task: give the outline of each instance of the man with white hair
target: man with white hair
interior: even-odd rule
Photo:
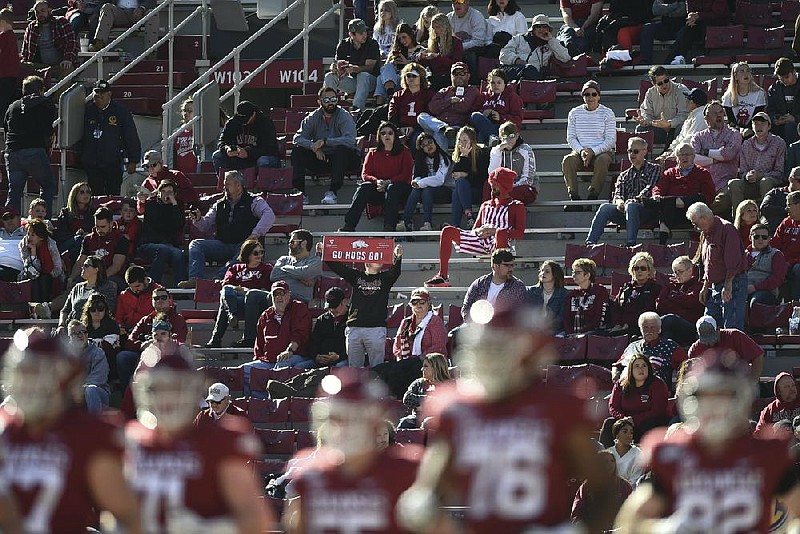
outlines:
[[[634,355],[644,354],[648,357],[656,375],[663,380],[671,389],[674,374],[688,357],[686,351],[676,341],[666,338],[661,335],[662,320],[656,312],[644,312],[639,316],[638,323],[642,335],[642,339],[632,342],[628,345],[618,361],[613,364],[612,369],[615,381],[626,374],[627,367]]]
[[[706,306],[706,314],[712,316],[727,328],[744,329],[745,309],[747,294],[747,271],[749,267],[743,244],[736,228],[729,222],[715,215],[707,205],[701,202],[697,202],[688,207],[686,217],[703,235],[701,250],[702,262],[704,266],[703,285],[699,298]]]

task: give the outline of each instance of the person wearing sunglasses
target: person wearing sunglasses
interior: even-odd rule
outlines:
[[[571,58],[567,49],[556,37],[547,15],[539,14],[534,17],[529,30],[525,33],[514,35],[500,51],[499,60],[508,76],[510,81],[527,80],[540,80],[544,78],[549,64],[552,58],[564,63],[569,62]]]
[[[786,207],[787,215],[777,228],[770,241],[770,245],[782,251],[789,266],[789,271],[786,278],[790,285],[790,298],[795,299],[800,298],[800,242],[796,239],[800,229],[800,192],[792,191],[786,198]]]
[[[393,354],[399,360],[413,358],[413,364],[417,373],[421,369],[423,357],[431,353],[447,354],[447,333],[442,318],[432,311],[431,298],[429,291],[424,288],[418,288],[412,291],[409,302],[412,314],[403,319],[394,339],[393,348]],[[405,384],[404,392],[409,384]]]
[[[95,293],[103,294],[108,304],[109,309],[113,312],[116,308],[118,291],[116,283],[107,279],[104,262],[97,256],[93,255],[87,257],[80,266],[80,276],[82,280],[74,285],[70,290],[66,300],[60,312],[59,321],[59,331],[64,332],[70,319],[80,319],[85,305],[91,295]]]
[[[779,290],[784,281],[788,267],[786,259],[782,251],[770,245],[770,234],[768,226],[758,222],[750,228],[750,243],[746,250],[750,264],[747,274],[747,287],[748,299],[751,306],[755,303],[774,305],[779,303]]]
[[[234,116],[226,122],[220,138],[218,150],[214,152],[212,156],[215,172],[219,173],[220,169],[231,170],[241,170],[253,167],[279,167],[281,162],[275,127],[272,120],[262,112],[260,108],[250,101],[244,100],[237,105]]]
[[[85,326],[88,332],[88,338],[95,341],[98,346],[105,339],[111,346],[118,345],[120,330],[119,326],[110,312],[105,298],[102,294],[97,293],[90,295],[83,310],[80,320]]]
[[[105,353],[95,342],[90,340],[88,330],[85,324],[78,320],[71,320],[68,325],[67,332],[71,347],[79,353],[85,374],[83,385],[83,395],[88,413],[99,414],[109,405],[111,389],[108,384],[109,366]]]
[[[656,300],[661,290],[661,286],[655,282],[656,271],[652,255],[647,252],[637,252],[630,260],[628,269],[631,279],[623,284],[614,298],[610,307],[611,314],[609,324],[613,325],[609,331],[621,334],[639,335],[638,321],[641,314],[645,312],[656,311]]]
[[[470,68],[463,62],[455,62],[450,69],[451,85],[436,92],[428,105],[428,112],[419,114],[418,122],[423,131],[431,133],[439,146],[446,149],[457,144],[457,129],[469,123],[471,114],[481,100],[481,94],[479,88],[469,84],[470,78]]]
[[[217,382],[209,386],[206,401],[209,407],[199,412],[195,418],[194,422],[194,426],[200,429],[205,429],[210,426],[219,424],[223,420],[229,420],[233,418],[241,418],[243,422],[250,426],[250,422],[247,416],[247,412],[232,402],[229,387],[222,383]]]
[[[337,90],[333,87],[326,84],[318,92],[318,100],[319,108],[306,114],[293,138],[293,148],[291,156],[293,187],[299,191],[305,193],[305,174],[313,175],[319,173],[330,174],[330,187],[321,201],[324,205],[338,203],[337,194],[343,185],[345,173],[360,168],[361,162],[360,152],[356,145],[356,125],[352,115],[340,106]],[[308,203],[309,199],[304,193],[304,203]]]
[[[428,105],[436,93],[430,89],[425,68],[418,63],[409,63],[402,68],[400,75],[401,90],[394,93],[390,99],[388,113],[388,120],[402,128],[408,128],[412,131],[421,129],[418,123],[419,115],[424,112],[428,112]],[[417,138],[414,132],[409,140],[409,145],[413,146],[413,141]]]
[[[150,192],[150,194],[140,189],[137,195],[137,210],[140,215],[144,213],[144,205],[147,199],[156,196],[158,187],[162,181],[167,180],[174,182],[176,190],[175,195],[179,203],[186,209],[199,207],[199,195],[195,189],[193,184],[184,173],[178,170],[169,169],[164,162],[160,151],[150,150],[145,153],[142,165],[147,174],[140,187]]]
[[[140,244],[138,250],[142,258],[151,262],[149,274],[153,281],[158,284],[162,283],[164,272],[167,266],[171,266],[173,274],[174,283],[179,283],[188,277],[183,248],[183,233],[185,217],[184,210],[177,199],[176,190],[176,184],[170,180],[162,180],[155,191],[155,196],[147,199],[144,203],[143,210],[143,220]]]
[[[670,266],[673,274],[663,286],[656,302],[656,310],[661,317],[661,328],[662,338],[672,339],[683,346],[687,346],[696,341],[697,337],[694,325],[704,312],[704,306],[700,301],[699,296],[702,289],[702,283],[699,279],[697,270],[689,257],[684,255],[676,258]]]
[[[771,233],[775,230],[786,215],[786,198],[788,194],[794,191],[800,191],[800,166],[796,166],[791,168],[788,173],[788,186],[776,187],[769,191],[765,196],[760,205],[760,212],[763,220],[767,220]],[[797,147],[800,148],[800,143]]]
[[[652,85],[646,92],[640,106],[637,121],[636,133],[643,134],[651,130],[654,134],[654,142],[658,144],[668,143],[675,134],[675,130],[681,127],[688,116],[686,94],[689,90],[683,85],[672,81],[666,69],[660,65],[655,65],[648,72]]]
[[[703,115],[704,108],[708,101],[708,97],[704,86],[700,87],[694,87],[685,93],[687,116],[668,147],[656,158],[657,162],[662,163],[668,159],[673,160],[677,159],[676,153],[678,145],[684,143],[690,143],[694,134],[705,129],[706,126]]]
[[[206,348],[219,348],[223,337],[230,323],[238,328],[238,315],[244,313],[246,296],[249,291],[253,289],[268,291],[271,284],[270,277],[273,265],[264,261],[265,249],[259,240],[249,239],[242,244],[237,262],[229,267],[222,281],[222,288],[220,294],[220,303],[210,341],[206,344]]]

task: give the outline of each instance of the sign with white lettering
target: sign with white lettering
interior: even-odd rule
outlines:
[[[391,264],[393,260],[394,240],[385,238],[342,237],[338,236],[326,236],[323,240],[323,261]]]
[[[284,88],[301,87],[303,83],[303,59],[290,59],[288,60],[277,60],[270,64],[247,85],[248,88]],[[214,80],[222,87],[232,87],[237,80],[235,74],[233,60],[221,66],[219,70],[212,74]],[[322,82],[323,77],[323,68],[321,60],[309,60],[308,71],[308,83]],[[260,65],[259,61],[247,61],[240,61],[240,79],[244,78]]]

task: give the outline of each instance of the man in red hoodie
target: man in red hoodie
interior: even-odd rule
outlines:
[[[765,428],[771,428],[775,422],[785,419],[791,421],[800,414],[800,397],[798,393],[797,383],[792,375],[785,372],[778,374],[774,383],[774,389],[775,399],[763,409],[756,427],[756,433]]]
[[[125,271],[125,280],[129,287],[121,292],[117,301],[116,318],[122,333],[124,334],[132,330],[143,317],[153,312],[152,294],[154,290],[163,287],[151,279],[143,267],[136,265],[132,265]]]
[[[778,225],[769,245],[783,252],[789,267],[787,279],[791,286],[791,295],[793,299],[800,298],[800,191],[792,191],[786,198],[786,208],[789,215]]]
[[[488,178],[491,189],[491,198],[482,204],[472,230],[463,230],[454,226],[446,226],[442,231],[440,237],[440,269],[437,275],[424,284],[429,287],[447,287],[451,285],[448,278],[449,261],[452,253],[451,247],[455,246],[459,252],[477,255],[486,255],[496,249],[509,248],[509,240],[524,238],[526,215],[525,204],[512,198],[511,193],[517,174],[508,168],[500,167],[490,173]]]

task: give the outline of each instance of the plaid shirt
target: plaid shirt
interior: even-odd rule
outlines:
[[[766,177],[770,177],[784,182],[784,163],[786,151],[786,144],[783,139],[773,134],[768,134],[767,141],[764,150],[758,150],[756,147],[756,137],[754,136],[743,142],[739,158],[739,170],[743,179],[750,170],[760,171]]]
[[[614,200],[618,199],[629,200],[638,197],[649,197],[653,187],[658,181],[661,175],[661,169],[657,164],[647,161],[645,161],[641,168],[637,169],[633,166],[621,173],[616,182],[613,197]]]
[[[78,42],[72,29],[69,23],[65,17],[57,16],[51,17],[52,34],[55,48],[60,52],[62,59],[77,64]],[[33,20],[27,25],[24,35],[21,53],[22,61],[31,63],[41,61],[38,57],[38,50],[40,35],[40,26],[37,20]]]

